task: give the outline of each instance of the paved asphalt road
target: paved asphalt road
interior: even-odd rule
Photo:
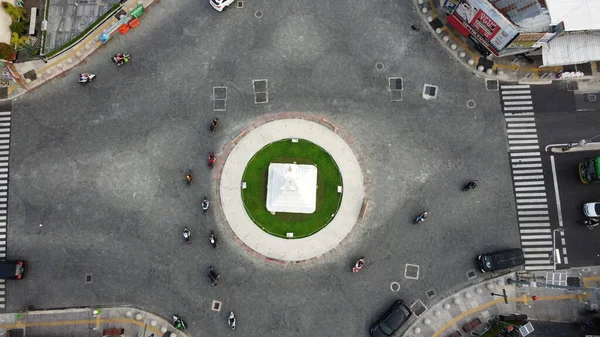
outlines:
[[[594,109],[595,103],[587,101],[583,95],[565,90],[564,82],[558,81],[552,85],[540,86],[533,87],[533,102],[536,115],[536,124],[538,133],[545,179],[548,195],[551,220],[555,228],[558,224],[559,214],[556,201],[557,190],[560,202],[560,214],[565,229],[564,237],[568,254],[568,265],[562,265],[558,267],[577,267],[600,264],[600,230],[591,231],[582,223],[585,218],[582,209],[583,203],[591,201],[600,201],[600,185],[585,185],[580,182],[578,174],[578,163],[587,157],[600,156],[600,151],[591,151],[564,153],[554,153],[543,150],[551,144],[565,144],[569,142],[577,143],[582,138],[589,139],[599,135],[596,125],[597,112],[588,110]],[[562,242],[558,239],[557,246],[562,249]],[[553,182],[556,175],[556,184]]]
[[[8,255],[28,261],[28,274],[24,280],[7,284],[7,310],[95,305],[134,304],[165,316],[178,312],[189,322],[192,335],[227,335],[226,310],[235,309],[240,331],[249,336],[364,336],[373,320],[396,298],[430,303],[468,284],[467,271],[476,269],[474,258],[483,251],[519,246],[504,124],[497,92],[486,91],[484,83],[449,58],[423,26],[417,33],[408,27],[423,24],[412,6],[398,1],[247,1],[243,8],[217,13],[203,0],[162,1],[145,13],[140,27],[108,44],[82,66],[14,102],[9,206]],[[215,182],[205,163],[207,151],[218,151],[259,115],[283,111],[301,111],[325,116],[352,135],[367,160],[367,174],[371,176],[370,206],[365,219],[337,249],[310,263],[283,266],[262,261],[235,244],[228,226],[200,213],[202,196],[214,196]],[[269,104],[254,104],[252,79],[269,79]],[[404,77],[404,101],[391,103],[387,85],[389,76]],[[212,86],[228,86],[226,112],[213,112]],[[125,51],[133,54],[132,62],[118,69],[108,60],[113,53]],[[424,83],[440,86],[437,100],[425,100],[421,97]],[[211,263],[222,274],[221,283],[212,288],[205,272]],[[97,72],[97,81],[85,86],[77,84],[77,72]],[[403,278],[406,263],[420,265],[419,281]],[[358,275],[349,271],[354,259],[365,254],[367,265]],[[474,178],[481,179],[480,187],[468,193],[459,191],[463,183]],[[422,226],[412,226],[411,220],[426,208],[432,214]],[[215,251],[206,240],[211,228],[220,235],[221,245]],[[217,115],[223,123],[215,135],[208,134],[208,122]],[[189,167],[197,173],[193,186],[187,189],[182,178]],[[193,244],[186,247],[180,234],[184,225],[192,229]],[[212,300],[224,302],[220,313],[209,310]],[[400,291],[392,294],[389,283],[400,282]],[[468,99],[477,102],[474,109],[466,108]],[[427,290],[433,290],[438,297],[426,298]],[[377,62],[384,63],[384,71],[374,69]]]

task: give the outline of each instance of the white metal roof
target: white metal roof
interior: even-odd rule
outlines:
[[[594,34],[573,33],[560,36],[553,39],[542,47],[543,66],[549,66],[566,65],[583,63],[600,60],[600,36]]]
[[[317,171],[316,166],[308,165],[270,163],[268,171],[267,200],[266,206],[268,211],[273,212],[302,213],[313,213],[316,209]]]
[[[558,24],[564,20],[565,30],[568,31],[595,30],[600,30],[600,0],[545,0],[551,17],[551,24],[554,25]]]

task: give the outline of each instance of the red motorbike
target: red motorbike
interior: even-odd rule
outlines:
[[[363,266],[365,261],[365,257],[361,257],[358,261],[357,260],[354,266],[353,265],[352,271],[353,273],[357,273]]]
[[[210,152],[208,158],[208,166],[209,168],[213,168],[216,158],[214,153],[212,152]]]

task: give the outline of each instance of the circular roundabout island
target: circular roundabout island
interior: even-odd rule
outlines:
[[[331,129],[319,123],[303,119],[280,119],[262,124],[239,137],[224,162],[220,176],[219,192],[223,213],[233,231],[246,246],[269,259],[294,262],[315,258],[335,248],[349,233],[357,222],[362,210],[365,193],[362,170],[353,150],[343,138]]]

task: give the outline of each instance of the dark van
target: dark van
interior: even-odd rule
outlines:
[[[481,271],[484,272],[494,272],[499,270],[511,268],[519,266],[525,264],[524,254],[520,248],[515,248],[506,250],[488,253],[483,254],[478,256],[477,260]]]

